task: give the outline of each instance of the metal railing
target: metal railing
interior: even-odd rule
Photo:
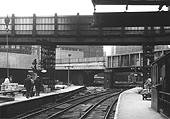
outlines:
[[[70,63],[85,63],[98,62],[105,62],[106,61],[106,57],[91,57],[89,58],[72,58],[70,59]],[[56,59],[56,64],[65,64],[69,63],[69,58],[65,59]]]
[[[35,14],[33,16],[25,17],[17,17],[13,14],[10,18],[9,29],[10,35],[13,36],[21,35],[34,36],[43,36],[47,35],[52,37],[65,35],[66,36],[110,36],[114,35],[118,36],[122,35],[122,31],[123,31],[123,35],[128,36],[144,36],[149,35],[151,34],[146,34],[146,29],[148,33],[153,32],[155,36],[160,34],[161,30],[162,32],[163,30],[165,35],[170,33],[170,26],[158,27],[159,26],[147,27],[147,30],[145,26],[141,27],[112,27],[94,28],[92,27],[93,15],[79,15],[79,14],[72,16],[59,16],[56,14],[53,16],[40,17]],[[6,34],[5,29],[5,25],[4,21],[5,17],[0,17],[0,35],[4,35]]]

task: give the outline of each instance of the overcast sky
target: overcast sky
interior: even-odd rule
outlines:
[[[60,15],[76,15],[77,13],[86,14],[93,14],[93,6],[91,2],[91,0],[2,0],[1,3],[0,12],[1,10],[1,16],[6,16],[8,13],[9,17],[11,14],[15,14],[15,16],[30,16],[34,14],[34,12],[38,16],[54,15],[54,13],[56,13]]]
[[[34,13],[38,15],[36,16],[50,16],[55,14],[53,13],[57,13],[59,15],[75,15],[78,13],[80,13],[80,15],[92,15],[94,11],[93,5],[91,1],[92,0],[1,0],[0,12],[0,16],[6,16],[7,14],[10,16],[13,14],[15,14],[15,16],[32,16]],[[121,12],[125,11],[125,6],[121,5],[123,6],[96,6],[97,12],[107,12],[112,11],[117,12]],[[145,11],[158,10],[158,6],[154,7],[148,6],[143,7],[135,6],[136,7],[129,6],[128,9],[129,12],[134,11]]]

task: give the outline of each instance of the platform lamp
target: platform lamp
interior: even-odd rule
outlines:
[[[68,54],[69,58],[69,62],[68,71],[68,86],[70,82],[70,60],[71,54]]]
[[[7,14],[7,17],[3,20],[5,21],[6,29],[5,27],[6,32],[7,46],[7,78],[9,76],[9,72],[8,59],[8,36],[9,28],[8,27],[10,20]]]

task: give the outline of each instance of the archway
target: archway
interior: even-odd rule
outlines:
[[[94,83],[93,81],[94,85],[99,86],[103,86],[104,84],[104,75],[106,74],[102,73],[98,73],[94,75]]]

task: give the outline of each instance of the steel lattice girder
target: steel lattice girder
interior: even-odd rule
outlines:
[[[169,6],[170,4],[170,0],[92,0],[92,3],[95,5],[165,5]]]
[[[163,12],[123,12],[105,13],[94,13],[94,18],[92,24],[93,27],[137,27],[154,26],[170,26],[170,12],[165,12],[161,11]]]

